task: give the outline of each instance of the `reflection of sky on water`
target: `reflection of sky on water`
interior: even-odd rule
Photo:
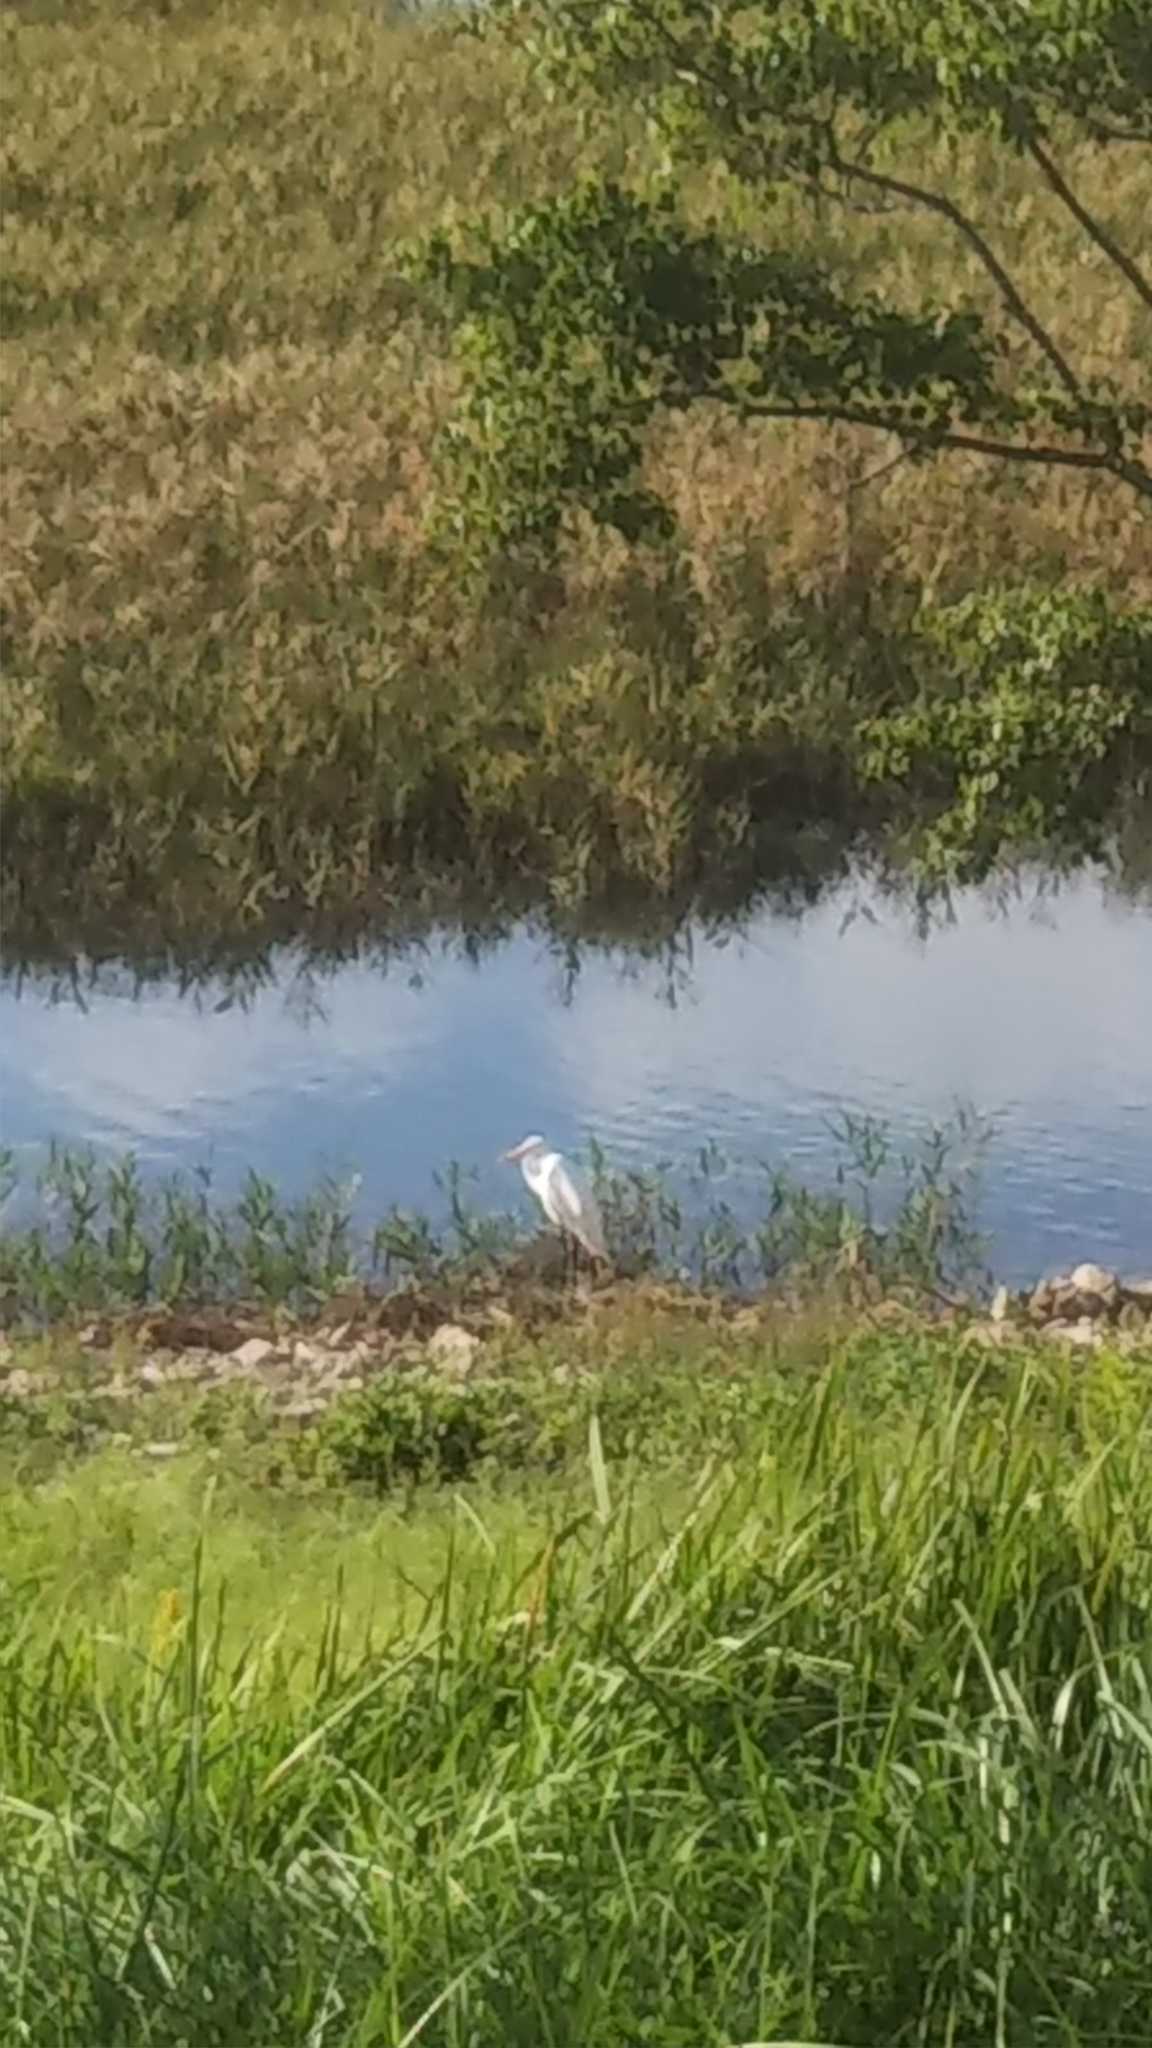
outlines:
[[[414,988],[403,972],[350,966],[310,992],[286,972],[246,1010],[181,999],[169,989],[47,1006],[34,991],[0,996],[0,1096],[5,1141],[23,1151],[54,1137],[111,1150],[133,1146],[150,1169],[211,1163],[216,1186],[229,1189],[250,1164],[297,1192],[325,1171],[362,1173],[368,1203],[433,1203],[432,1171],[453,1159],[479,1168],[478,1196],[505,1206],[516,1189],[494,1156],[529,1128],[572,1147],[594,1134],[620,1163],[689,1158],[704,1138],[715,1138],[737,1166],[730,1191],[738,1202],[761,1158],[819,1179],[835,1157],[826,1119],[840,1108],[882,1117],[908,1137],[964,1099],[996,1120],[998,1135],[987,1164],[985,1216],[1002,1270],[1021,1275],[1080,1254],[1152,1271],[1152,921],[1109,907],[1085,884],[1039,914],[1022,908],[1003,919],[969,903],[957,923],[921,945],[895,910],[840,930],[844,905],[828,905],[798,925],[762,920],[744,941],[697,944],[690,984],[669,1007],[661,972],[589,959],[567,1004],[555,964],[532,940],[518,940],[474,967],[457,957],[429,958]]]

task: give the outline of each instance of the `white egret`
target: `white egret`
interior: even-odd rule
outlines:
[[[579,1183],[561,1154],[550,1146],[542,1136],[533,1133],[503,1155],[507,1161],[519,1163],[526,1184],[539,1203],[547,1220],[566,1238],[585,1250],[593,1259],[607,1260],[608,1256],[599,1206],[592,1191]]]

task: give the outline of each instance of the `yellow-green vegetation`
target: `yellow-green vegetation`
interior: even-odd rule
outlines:
[[[349,0],[316,7],[272,0],[257,6],[7,6],[3,18],[5,97],[6,934],[9,958],[199,949],[298,934],[335,945],[364,929],[390,934],[440,913],[484,924],[529,907],[602,928],[744,906],[767,884],[813,890],[866,844],[910,822],[892,763],[863,775],[858,720],[913,695],[937,658],[912,623],[926,596],[947,600],[1001,576],[1075,580],[1135,606],[1152,597],[1147,515],[1115,477],[1002,470],[959,455],[866,482],[885,446],[852,426],[728,422],[694,411],[654,433],[649,469],[681,523],[672,551],[580,530],[554,571],[468,581],[432,536],[434,442],[458,388],[447,330],[401,271],[401,244],[489,207],[499,216],[594,172],[650,181],[657,153],[642,131],[542,97],[534,67],[513,49],[461,41],[453,14],[411,20]],[[971,139],[947,169],[975,214],[1009,243],[1020,284],[1053,305],[1059,338],[1090,367],[1141,387],[1150,357],[1148,316],[1026,166]],[[976,267],[935,222],[830,211],[781,194],[756,229],[877,280],[900,301],[980,296]],[[975,868],[1038,841],[1078,856],[1083,835],[1062,832],[1050,788],[1063,771],[1032,735],[1020,742],[1034,807],[992,818],[963,842]],[[1143,153],[1082,148],[1063,159],[1087,204],[1138,245],[1150,195]],[[1087,716],[1074,776],[1086,775],[1085,809],[1114,828],[1138,783],[1139,721],[1119,767],[1111,734]],[[749,198],[705,165],[684,188],[689,215],[747,230]],[[914,763],[931,810],[949,781],[950,739],[928,731]],[[923,138],[924,169],[941,168],[945,145]]]
[[[516,1383],[548,1457],[374,1489],[283,1465],[278,1486],[260,1482],[251,1436],[186,1429],[174,1457],[150,1460],[128,1442],[30,1467],[21,1430],[6,1408],[0,1517],[0,2014],[5,2032],[26,2043],[278,2048],[302,2042],[441,2048],[657,2048],[1041,2041],[1123,2048],[1145,2033],[1152,1948],[1152,1668],[1149,1627],[1152,1476],[1148,1362],[1108,1352],[1072,1359],[1023,1340],[988,1353],[955,1332],[705,1327],[635,1314],[599,1331],[507,1332],[487,1370]],[[72,1372],[67,1339],[21,1355]]]

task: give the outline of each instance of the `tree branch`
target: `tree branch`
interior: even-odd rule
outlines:
[[[1114,125],[1098,117],[1086,116],[1086,123],[1093,135],[1100,140],[1148,145],[1152,143],[1152,127],[1138,128],[1130,128]]]
[[[996,284],[1007,308],[1047,359],[1071,397],[1079,401],[1082,396],[1079,380],[1061,350],[1026,301],[986,238],[962,210],[946,196],[874,170],[864,164],[842,157],[830,125],[828,133],[830,167],[846,178],[859,180],[879,191],[934,212],[944,218],[967,240]],[[695,78],[732,106],[731,83],[700,63],[645,0],[632,0],[636,11],[662,40],[680,74]]]
[[[894,471],[910,460],[912,451],[905,446],[894,456],[875,469],[849,483],[846,488],[845,495],[850,497],[874,484],[881,482]]]
[[[1007,307],[1051,364],[1069,394],[1078,402],[1083,398],[1079,381],[1057,345],[1028,306],[1011,277],[982,233],[954,202],[942,195],[842,157],[832,142],[831,166],[847,179],[858,179],[874,188],[936,213],[949,221],[971,246],[996,284]]]
[[[849,198],[844,192],[824,183],[814,174],[804,174],[799,181],[814,201],[819,202],[830,200],[843,209],[856,214],[869,217],[889,217],[900,210],[889,197],[873,201]]]
[[[1110,259],[1128,280],[1147,306],[1152,309],[1152,282],[1145,278],[1135,262],[1082,203],[1040,142],[1034,136],[1027,139],[1025,147],[1049,184],[1085,232]]]
[[[947,430],[926,438],[923,449],[928,453],[944,448],[1018,462],[1115,474],[1138,492],[1152,499],[1152,475],[1139,464],[1089,450],[1074,450],[1046,444],[1032,445],[999,441],[961,431]],[[897,416],[885,418],[862,408],[819,405],[812,406],[759,404],[753,400],[741,408],[745,417],[842,422],[896,435],[911,446],[906,452],[915,453],[918,436],[915,429]]]

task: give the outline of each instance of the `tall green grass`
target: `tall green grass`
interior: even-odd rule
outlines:
[[[783,2043],[1134,2048],[1145,2041],[1152,1988],[1152,1470],[1146,1381],[1106,1356],[1063,1375],[1008,1353],[992,1367],[940,1353],[916,1385],[834,1359],[722,1451],[701,1430],[690,1458],[662,1466],[614,1457],[593,1425],[582,1461],[554,1486],[418,1497],[403,1511],[321,1500],[280,1503],[170,1468],[146,1478],[109,1458],[31,1495],[0,1498],[5,1584],[0,1672],[0,2015],[13,2042],[225,2048],[303,2043],[451,2048],[716,2048]]]

